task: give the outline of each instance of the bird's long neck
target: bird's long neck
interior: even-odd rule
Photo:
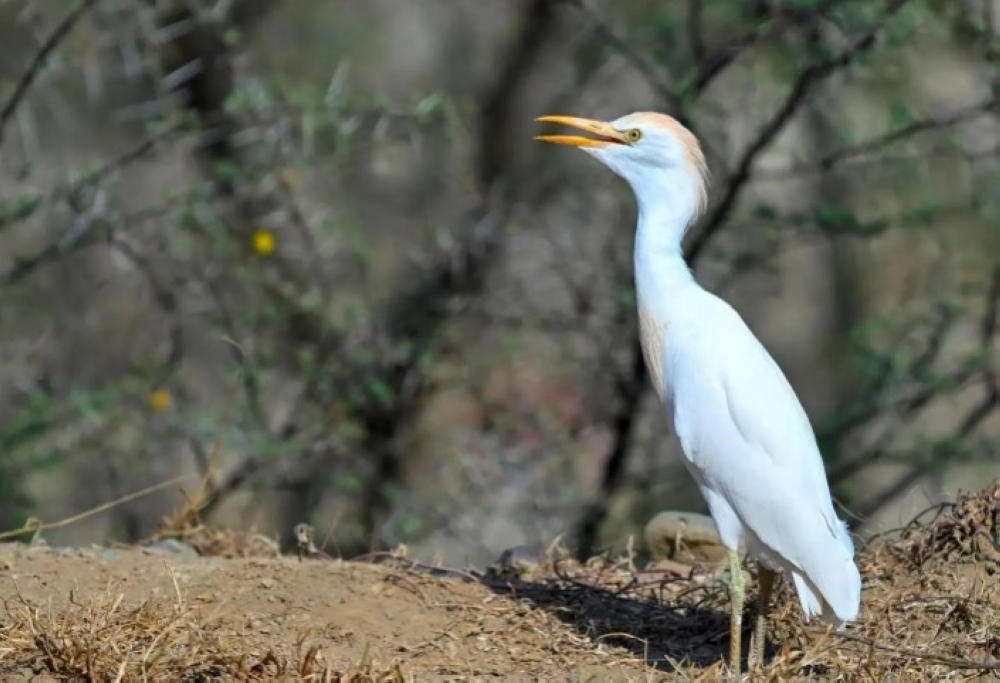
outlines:
[[[692,292],[697,292],[698,287],[684,259],[682,248],[683,237],[698,207],[697,188],[682,174],[668,172],[658,177],[645,176],[631,181],[638,205],[638,221],[634,251],[634,266],[640,339],[645,363],[657,392],[662,397],[668,396],[670,390],[666,375],[665,358],[666,349],[671,346],[670,335],[678,333],[679,326],[672,323],[685,308],[685,303]]]
[[[666,304],[689,285],[694,284],[693,276],[683,257],[682,241],[691,220],[697,208],[695,196],[686,188],[673,183],[663,183],[655,193],[643,192],[644,188],[637,188],[638,220],[634,252],[635,279],[641,304],[658,308]]]
[[[657,393],[662,397],[670,396],[670,390],[665,367],[666,351],[672,344],[670,340],[672,334],[677,334],[682,326],[673,323],[684,309],[691,292],[697,291],[697,285],[684,259],[681,243],[689,219],[680,212],[668,209],[666,204],[659,202],[649,203],[640,201],[634,253],[634,267],[640,339],[645,364]]]

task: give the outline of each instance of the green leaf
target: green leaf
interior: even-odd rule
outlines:
[[[891,126],[894,128],[902,128],[908,125],[912,122],[912,118],[906,105],[898,101],[894,101],[889,104],[888,111]]]
[[[370,380],[368,386],[368,390],[377,401],[386,406],[391,405],[393,401],[394,393],[390,387],[381,379]]]
[[[755,218],[763,220],[775,220],[778,216],[777,211],[773,205],[765,203],[759,203],[754,208],[753,214]]]

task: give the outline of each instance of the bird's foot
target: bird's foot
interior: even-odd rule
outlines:
[[[751,633],[750,648],[748,655],[747,666],[748,670],[753,671],[764,668],[766,662],[765,651],[765,644],[759,642],[759,634],[756,630]]]
[[[736,590],[741,592],[745,591],[745,587],[752,576],[750,572],[744,569],[740,569],[738,583],[733,583],[736,578],[730,570],[722,580],[730,591]]]
[[[752,677],[754,672],[751,668],[746,671],[739,670],[734,672],[730,667],[727,675],[724,680],[730,683],[746,683],[754,679]]]

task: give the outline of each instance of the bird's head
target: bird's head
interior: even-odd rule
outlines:
[[[568,116],[543,116],[535,119],[540,122],[562,124],[590,133],[587,137],[579,135],[536,135],[535,140],[578,147],[596,158],[630,184],[641,204],[650,198],[668,194],[689,204],[690,218],[705,207],[707,199],[707,167],[703,153],[694,134],[669,115],[652,112],[637,112],[609,122]]]

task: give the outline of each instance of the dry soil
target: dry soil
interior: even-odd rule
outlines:
[[[185,535],[185,543],[162,542],[154,548],[61,549],[14,544],[0,545],[0,680],[45,682],[69,680],[122,681],[300,680],[319,681],[625,681],[720,680],[728,636],[727,595],[721,575],[711,570],[678,573],[675,566],[635,568],[628,559],[597,558],[584,564],[558,559],[479,572],[416,566],[398,555],[381,554],[355,561],[277,556],[272,544],[204,530]],[[994,487],[931,512],[922,522],[858,552],[865,583],[861,618],[838,635],[815,622],[803,625],[794,595],[784,585],[768,622],[773,644],[754,680],[911,681],[991,680],[1000,670],[1000,599],[995,589],[1000,560],[1000,487]]]

